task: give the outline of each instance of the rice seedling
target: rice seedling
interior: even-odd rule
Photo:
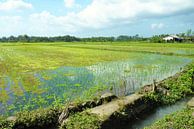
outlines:
[[[20,44],[10,47],[8,47],[14,44],[1,45],[0,60],[0,114],[8,115],[13,114],[18,111],[30,110],[52,106],[62,106],[65,102],[82,100],[94,97],[106,91],[110,91],[119,96],[131,94],[144,85],[152,83],[154,80],[158,81],[170,76],[181,70],[182,67],[189,63],[192,59],[185,57],[170,56],[166,55],[147,53],[130,52],[133,48],[138,46],[137,50],[145,49],[146,45],[132,44],[132,49],[130,45],[120,44],[121,46],[115,44],[109,45],[99,45],[101,46],[93,45],[72,45],[72,43],[57,43],[55,44]],[[181,50],[168,46],[168,50],[173,49],[177,51],[177,53],[185,55],[185,51],[180,48]],[[159,51],[160,49],[153,45],[151,49],[145,50],[151,52],[152,50]],[[185,48],[188,55],[193,53],[187,48]]]

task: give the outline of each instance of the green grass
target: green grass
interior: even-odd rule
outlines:
[[[25,111],[17,113],[16,116],[17,119],[14,121],[7,121],[6,118],[0,116],[0,129],[19,129],[34,128],[41,128],[54,126],[56,127],[58,123],[58,118],[61,113],[62,113],[62,109],[60,108],[41,108],[30,112],[29,111]]]
[[[97,117],[99,116],[88,114],[85,112],[81,112],[83,113],[77,113],[69,117],[69,118],[66,124],[65,123],[65,127],[61,127],[61,129],[74,129],[78,128],[79,129],[98,129],[100,128],[100,124],[101,122],[99,118]]]
[[[143,79],[146,78],[152,80],[168,76],[167,72],[177,70],[176,66],[181,67],[185,62],[184,58],[192,58],[194,51],[194,44],[162,44],[150,43],[124,42],[108,42],[104,43],[84,42],[75,42],[73,43],[1,43],[0,48],[0,103],[6,103],[10,100],[10,96],[14,96],[15,99],[13,104],[9,105],[5,105],[6,110],[8,110],[12,112],[17,111],[30,110],[42,107],[42,105],[49,106],[47,105],[58,106],[68,99],[72,95],[80,97],[78,100],[83,100],[94,96],[105,89],[112,89],[112,87],[108,87],[110,80],[118,80],[118,83],[113,84],[121,88],[125,88],[124,84],[127,77],[135,77],[136,79],[132,80],[131,85],[137,84],[142,85],[136,80],[147,81]],[[92,82],[90,76],[84,77],[91,74],[87,71],[92,71],[95,77],[103,74],[104,77],[101,77],[101,83],[97,85],[92,83],[93,87],[87,89],[88,84]],[[81,81],[79,81],[74,84],[65,83],[60,80],[64,78],[73,83],[73,77],[79,73]],[[160,54],[185,56],[183,58],[176,58],[169,56],[155,55],[149,53],[156,53]],[[61,69],[58,68],[68,66],[78,68],[78,70],[71,69],[67,70]],[[50,83],[43,82],[35,76],[38,76],[41,75],[43,79]],[[117,62],[108,65],[108,62]],[[73,89],[67,93],[67,89]],[[20,99],[24,103],[18,103]],[[56,96],[62,94],[63,97]],[[84,95],[77,94],[75,93],[81,93]],[[42,94],[48,97],[43,97]],[[151,73],[153,76],[149,77]],[[58,88],[51,88],[54,86]],[[11,86],[8,88],[8,84]],[[53,100],[53,103],[49,102]]]
[[[28,72],[40,70],[50,69],[54,69],[61,66],[86,66],[98,63],[99,62],[113,61],[118,60],[122,60],[130,58],[134,58],[135,55],[129,56],[126,52],[130,52],[134,51],[141,52],[153,52],[165,54],[176,54],[185,55],[189,56],[194,54],[194,44],[169,44],[147,43],[133,43],[129,42],[129,43],[125,42],[117,43],[119,42],[113,43],[30,43],[4,43],[0,44],[0,50],[1,48],[0,57],[0,65],[2,69],[0,72],[0,76],[11,73],[16,72]],[[109,51],[102,51],[104,50],[111,50]]]
[[[88,43],[88,44],[81,45],[79,44],[69,44],[63,45],[67,47],[78,48],[83,48],[99,50],[104,50],[119,51],[136,52],[140,52],[157,53],[171,55],[191,56],[193,56],[194,54],[194,45],[192,44],[177,44],[179,43],[170,44],[152,43],[114,43],[110,44],[112,43],[97,44]]]
[[[179,100],[187,95],[193,94],[193,89],[192,78],[194,71],[194,63],[191,63],[186,67],[184,72],[181,73],[177,76],[166,79],[168,80],[162,81],[164,82],[158,85],[163,88],[168,90],[168,95],[164,95],[163,93],[153,92],[147,93],[148,98],[149,98],[156,102],[160,105],[166,105],[173,104]]]
[[[193,115],[192,115],[194,111],[193,109],[186,109],[188,108],[184,109],[180,111],[174,113],[166,116],[166,117],[161,120],[158,121],[151,126],[149,127],[144,128],[146,129],[193,129],[194,127],[194,122]]]
[[[105,84],[109,84],[111,79],[118,82],[113,85],[123,89],[124,90],[127,77],[133,78],[129,85],[139,84],[140,80],[144,83],[144,78],[151,80],[167,77],[176,71],[176,72],[188,62],[188,58],[193,60],[194,54],[194,44],[161,44],[155,43],[121,42],[103,42],[99,43],[89,42],[76,42],[72,43],[1,43],[0,45],[0,104],[5,104],[4,108],[0,107],[2,111],[7,112],[3,115],[17,114],[25,126],[32,124],[36,124],[38,119],[34,119],[38,116],[44,123],[53,122],[53,117],[49,115],[50,110],[44,109],[46,106],[57,107],[62,106],[64,102],[67,102],[71,100],[71,96],[75,97],[74,100],[84,101],[86,99],[93,97],[103,90],[113,90],[118,88],[109,87]],[[173,79],[166,82],[167,88],[171,90],[171,95],[166,97],[164,96],[152,96],[153,98],[157,98],[162,103],[170,104],[170,102],[174,102],[182,97],[187,93],[191,93],[190,86],[190,72],[179,77],[178,80],[175,84]],[[90,116],[81,113],[73,116],[68,124],[68,128],[73,128],[78,125],[81,128],[97,128],[99,125],[98,120],[96,116]],[[102,76],[99,85],[94,85],[93,81],[95,82],[99,80],[92,80],[90,71],[94,77]],[[7,104],[7,103],[12,95],[15,99],[11,105]],[[5,124],[5,126],[13,126],[7,124],[4,120],[0,118],[1,124]],[[33,110],[38,108],[41,109],[34,112],[29,113],[28,110]],[[71,66],[66,69],[58,69],[65,66]],[[64,79],[70,83],[60,82]],[[79,77],[76,82],[76,76],[78,73]],[[42,78],[38,79],[36,78],[41,75]],[[45,82],[41,82],[42,79],[46,80]],[[15,113],[19,111],[24,112],[22,113]],[[165,56],[161,54],[169,55],[171,56]],[[167,73],[172,70],[171,74]],[[90,88],[86,87],[91,84]],[[76,70],[72,68],[77,68]]]
[[[20,85],[21,79],[25,91],[31,92],[35,94],[40,94],[46,91],[46,89],[38,88],[41,83],[34,75],[35,73],[44,71],[45,70],[49,70],[54,69],[65,66],[77,66],[75,67],[87,66],[101,62],[106,62],[116,60],[124,60],[130,58],[134,58],[134,55],[130,55],[125,52],[121,52],[96,50],[87,50],[80,48],[70,48],[61,46],[61,43],[51,44],[38,44],[40,43],[32,44],[24,44],[14,43],[10,44],[8,43],[4,44],[0,44],[0,84],[0,88],[3,90],[0,90],[0,102],[5,103],[10,99],[9,93],[10,94],[13,92],[14,95],[18,96],[15,101],[17,102],[17,99],[24,99],[19,96],[24,96],[24,92]],[[39,102],[45,105],[49,105],[49,103],[45,104],[46,100],[44,98],[38,99],[37,95],[34,95],[33,103]],[[16,107],[14,106],[19,104],[14,104],[5,108],[13,111]],[[12,80],[11,85],[9,91],[5,90],[10,79]],[[49,80],[49,76],[46,75],[45,78]],[[24,109],[29,109],[29,105]],[[56,96],[48,96],[53,98]],[[24,102],[29,101],[25,99]],[[60,102],[59,98],[56,99]],[[21,108],[25,108],[22,105]],[[9,78],[8,80],[7,81],[7,76]]]
[[[2,44],[4,45],[0,45],[1,52],[0,53],[1,64],[1,68],[5,68],[6,70],[0,72],[8,72],[17,70],[23,72],[27,72],[31,71],[49,69],[53,69],[62,66],[83,66],[95,64],[95,63],[100,62],[110,61],[123,59],[130,58],[125,52],[115,52],[96,50],[87,50],[80,48],[70,48],[61,46],[61,44],[16,44],[18,45],[12,44],[7,44],[9,45]]]

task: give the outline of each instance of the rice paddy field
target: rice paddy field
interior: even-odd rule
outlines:
[[[182,68],[193,61],[194,53],[194,44],[165,44],[149,43],[109,42],[100,43],[78,42],[74,42],[72,43],[0,43],[0,115],[11,115],[19,111],[30,110],[52,106],[53,107],[62,105],[67,102],[72,101],[78,101],[88,99],[100,95],[104,92],[108,91],[120,96],[128,95],[136,91],[145,85],[153,82],[153,80],[160,81],[182,70]]]

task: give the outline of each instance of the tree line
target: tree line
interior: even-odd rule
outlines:
[[[155,35],[151,37],[147,38],[140,36],[137,34],[133,36],[123,35],[121,35],[117,37],[97,37],[81,38],[73,36],[67,35],[63,36],[47,37],[42,37],[32,36],[24,35],[14,36],[4,37],[0,38],[0,42],[27,42],[31,43],[42,42],[106,42],[123,41],[140,41],[153,42],[160,43],[164,42],[163,39],[165,37],[170,35],[171,34],[167,34]],[[184,41],[188,42],[194,42],[194,31],[193,31],[190,29],[185,32],[186,33],[182,33],[176,34],[176,35],[185,39]]]
[[[182,42],[192,42],[193,44],[194,40],[194,31],[191,30],[193,29],[191,29],[187,30],[187,31],[182,33],[174,34],[175,35],[183,39]],[[166,41],[163,40],[164,37],[171,35],[169,34],[162,34],[160,35],[155,35],[150,38],[149,39],[150,42],[162,43]]]
[[[21,35],[17,36],[13,36],[5,37],[0,38],[0,42],[27,42],[31,43],[42,42],[106,42],[123,41],[141,41],[147,39],[142,37],[141,37],[138,35],[133,36],[121,35],[117,37],[97,37],[81,38],[77,37],[68,35],[63,36],[47,37],[27,36],[29,35]]]

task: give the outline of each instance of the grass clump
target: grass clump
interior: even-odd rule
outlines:
[[[194,127],[194,116],[192,115],[194,111],[193,109],[189,109],[188,108],[184,109],[180,111],[174,113],[170,115],[168,115],[164,118],[162,120],[158,121],[151,126],[149,127],[144,128],[147,129],[193,129]]]
[[[99,129],[100,127],[100,122],[99,118],[95,115],[92,115],[85,112],[81,112],[83,113],[77,113],[69,117],[67,123],[66,122],[65,126],[64,126],[60,128],[73,129]]]
[[[11,122],[7,121],[5,117],[0,116],[0,129],[12,129],[14,124],[14,122]]]
[[[6,118],[1,117],[0,120],[0,128],[3,129],[22,129],[31,128],[33,129],[38,128],[42,128],[50,126],[57,126],[58,122],[58,118],[62,111],[60,108],[42,108],[32,111],[26,111],[20,112],[16,114],[16,120],[14,121],[7,121]]]
[[[58,117],[61,113],[60,109],[55,109],[47,108],[45,109],[40,109],[33,111],[27,111],[20,113],[19,113],[15,116],[18,118],[15,124],[16,129],[17,128],[22,128],[20,127],[27,128],[32,128],[43,127],[51,125],[56,125],[58,122]]]
[[[188,66],[187,66],[186,70],[178,75],[179,76],[172,77],[166,80],[161,84],[159,85],[163,88],[168,91],[168,94],[165,94],[161,92],[151,92],[147,93],[147,97],[152,100],[158,103],[159,104],[165,105],[172,104],[189,94],[193,94],[193,89],[192,78],[194,71],[194,63],[193,63]]]

